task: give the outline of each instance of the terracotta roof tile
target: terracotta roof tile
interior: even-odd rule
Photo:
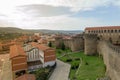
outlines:
[[[16,80],[35,80],[35,75],[31,74],[26,74],[24,75],[23,75],[15,79]]]
[[[26,56],[25,52],[21,46],[19,45],[14,45],[10,47],[10,58],[11,58],[21,55]]]
[[[88,27],[84,29],[86,30],[99,30],[112,29],[120,29],[120,26],[107,26],[103,27]]]
[[[39,44],[35,42],[31,42],[30,44],[35,47],[39,48],[39,49],[44,51],[48,49],[53,49],[49,47],[42,44]]]

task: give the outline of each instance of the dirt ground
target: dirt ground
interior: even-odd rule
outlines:
[[[1,54],[0,57],[0,80],[12,80],[12,74],[11,67],[11,63],[9,59],[9,54]]]

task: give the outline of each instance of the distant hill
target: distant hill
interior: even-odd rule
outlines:
[[[3,32],[10,33],[14,33],[19,32],[17,33],[23,32],[25,31],[19,28],[7,27],[0,27],[0,32],[2,33]]]
[[[23,29],[11,27],[0,27],[0,33],[4,33],[2,32],[7,33],[33,33],[37,32],[48,33],[65,33],[63,34],[70,33],[80,33],[84,31],[80,30],[69,30],[71,31],[67,30],[69,31],[65,30],[54,30],[40,29],[35,29],[37,30],[33,29],[35,30],[29,29]]]

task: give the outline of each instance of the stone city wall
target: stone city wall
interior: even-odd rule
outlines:
[[[97,54],[97,35],[95,34],[85,34],[84,37],[85,42],[84,45],[85,43],[84,48],[85,46],[84,51],[87,56],[88,55],[93,55]]]
[[[97,48],[99,48],[97,50],[99,54],[101,54],[103,57],[104,62],[106,66],[106,75],[108,75],[111,79],[112,80],[120,80],[120,47],[112,45],[112,44],[105,41],[99,41],[98,44]]]
[[[69,49],[71,49],[71,51],[77,51],[84,50],[84,42],[83,35],[77,35],[79,36],[75,36],[70,39],[64,39],[61,37],[56,37],[55,40],[55,44],[56,48],[61,48],[63,42],[65,46],[65,47]]]

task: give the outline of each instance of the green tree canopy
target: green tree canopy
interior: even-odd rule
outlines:
[[[65,45],[63,41],[62,44],[61,49],[64,50],[65,50]]]
[[[52,42],[50,41],[48,45],[50,47],[52,47]]]

